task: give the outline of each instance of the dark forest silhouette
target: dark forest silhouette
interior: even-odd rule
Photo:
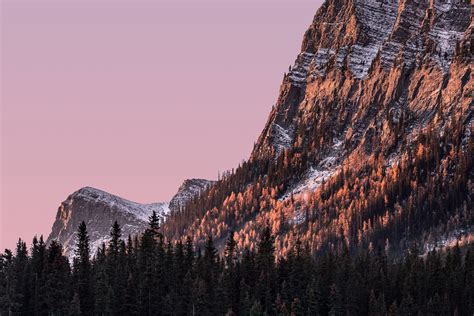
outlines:
[[[256,251],[245,250],[242,255],[238,255],[233,232],[226,242],[224,252],[220,255],[210,235],[203,249],[195,249],[189,236],[185,242],[167,243],[160,231],[159,218],[154,213],[149,220],[149,227],[141,236],[129,237],[127,241],[122,239],[120,226],[116,221],[112,228],[108,244],[103,244],[92,259],[86,224],[82,222],[77,233],[78,242],[72,266],[62,252],[62,246],[54,241],[47,247],[42,238],[34,238],[30,252],[25,242],[19,240],[15,254],[8,250],[0,256],[0,315],[449,315],[471,315],[474,311],[474,245],[463,248],[458,246],[440,251],[434,250],[422,257],[415,246],[401,259],[388,259],[383,248],[363,251],[351,256],[347,248],[314,257],[299,239],[286,257],[275,258],[274,237],[268,227],[261,232]]]

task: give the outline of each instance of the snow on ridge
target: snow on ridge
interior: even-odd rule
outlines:
[[[313,59],[314,68],[314,73],[319,76],[320,76],[324,75],[327,65],[330,59],[335,55],[335,51],[332,49],[324,48],[320,48],[316,53]],[[336,61],[341,62],[339,59]]]
[[[426,35],[434,45],[434,51],[428,52],[428,56],[432,58],[443,71],[447,71],[452,61],[457,43],[465,36],[464,32],[468,26],[463,21],[470,20],[464,17],[471,13],[471,6],[459,0],[455,1],[434,0],[432,9],[434,10],[433,23],[427,32],[423,28],[428,8],[418,3],[402,3],[398,0],[381,1],[377,0],[354,0],[355,14],[362,36],[352,44],[339,47],[336,40],[331,47],[319,47],[314,53],[303,52],[298,55],[294,66],[289,75],[291,82],[297,86],[304,86],[311,68],[311,75],[320,77],[325,74],[329,60],[335,56],[335,67],[341,70],[347,57],[348,68],[356,79],[363,79],[367,76],[374,61],[380,56],[381,65],[386,70],[390,69],[395,63],[396,58],[400,58],[405,65],[412,66],[420,56],[426,53]],[[321,22],[323,24],[338,24],[338,22],[333,23]]]
[[[80,198],[92,202],[105,204],[111,207],[128,213],[145,222],[148,221],[149,216],[155,211],[159,215],[163,217],[169,213],[169,203],[157,203],[143,204],[131,201],[92,187],[84,187],[71,195],[75,198]]]
[[[372,64],[383,44],[391,33],[397,17],[398,5],[398,1],[393,1],[381,2],[373,0],[356,0],[356,15],[364,30],[364,32],[370,39],[370,43],[364,46],[357,44],[353,45],[349,57],[349,67],[354,76],[359,79],[366,77]]]
[[[284,200],[295,194],[299,194],[308,191],[315,191],[322,183],[330,178],[337,173],[340,168],[337,164],[338,160],[343,154],[343,137],[333,139],[333,144],[328,154],[314,167],[310,167],[300,181],[285,193],[279,200]]]
[[[284,150],[290,147],[291,147],[293,141],[293,137],[291,136],[292,132],[290,129],[284,129],[283,127],[276,123],[275,122],[272,126],[272,142],[277,152],[277,156]]]
[[[177,193],[172,197],[168,206],[172,211],[178,210],[186,204],[190,200],[196,196],[200,195],[203,191],[210,187],[215,181],[211,180],[202,179],[198,179],[186,179],[183,183],[179,188]]]
[[[311,167],[301,181],[295,186],[281,197],[280,200],[284,200],[288,198],[293,194],[301,193],[307,191],[313,191],[317,189],[322,183],[324,181],[328,180],[336,171],[336,169],[329,169],[315,168]]]
[[[429,33],[429,36],[437,43],[436,48],[436,53],[434,56],[434,58],[441,68],[445,71],[448,69],[453,57],[456,43],[462,39],[465,33],[461,31],[451,30],[447,30],[437,27],[433,27]]]
[[[292,69],[291,69],[289,73],[289,77],[293,84],[297,86],[301,86],[305,84],[309,69],[314,56],[314,54],[307,52],[303,52],[298,55],[294,65]]]

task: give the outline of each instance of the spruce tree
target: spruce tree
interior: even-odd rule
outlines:
[[[81,315],[91,315],[94,311],[94,301],[91,265],[90,258],[90,251],[89,238],[85,222],[83,221],[79,226],[77,234],[77,246],[75,254],[74,277],[76,281],[76,292],[78,295],[80,306]]]
[[[124,241],[121,239],[122,233],[122,229],[116,220],[111,228],[109,246],[107,250],[106,262],[107,268],[106,266],[107,293],[114,293],[110,298],[110,305],[114,315],[123,314],[125,289],[126,285],[126,272],[125,270],[127,261],[126,256],[126,250]]]
[[[109,254],[112,258],[114,261],[118,256],[120,243],[121,241],[122,231],[120,226],[117,221],[115,221],[111,229],[110,235],[111,239],[110,238],[108,250]]]
[[[8,315],[14,315],[20,313],[21,308],[21,304],[23,297],[22,291],[18,290],[17,282],[18,275],[15,270],[15,257],[12,252],[7,248],[2,256],[2,275],[0,281],[2,282],[0,290],[1,290],[0,303],[0,310],[3,314]]]
[[[23,240],[19,239],[17,244],[16,251],[16,255],[13,259],[13,270],[15,283],[14,284],[14,292],[17,293],[17,299],[16,303],[20,306],[19,310],[21,314],[27,314],[30,307],[30,295],[31,295],[29,283],[30,278],[29,261],[28,252],[26,244]]]
[[[67,258],[62,254],[63,250],[61,245],[57,241],[53,240],[48,247],[46,254],[46,259],[44,265],[44,275],[45,281],[43,286],[40,291],[43,298],[40,302],[40,307],[47,306],[47,314],[63,315],[67,313],[69,309],[69,303],[72,299],[71,276],[70,266]]]
[[[256,259],[257,271],[259,279],[258,278],[257,294],[260,301],[263,302],[262,307],[265,312],[270,312],[272,308],[274,294],[273,292],[275,288],[275,274],[274,237],[272,236],[270,228],[266,226],[262,233],[258,245],[258,251]]]
[[[149,218],[148,226],[148,230],[155,239],[157,238],[161,235],[160,230],[160,220],[156,212],[157,211],[153,211]]]
[[[32,287],[32,298],[33,302],[31,312],[35,315],[40,315],[46,313],[44,309],[44,294],[42,290],[44,283],[47,278],[43,274],[45,260],[46,254],[46,246],[43,240],[43,236],[42,235],[38,241],[36,235],[33,239],[33,243],[31,253],[31,278],[30,283]]]
[[[203,260],[204,268],[202,272],[202,278],[204,282],[205,286],[205,301],[206,309],[212,314],[214,314],[217,308],[217,304],[219,304],[216,297],[218,265],[217,260],[218,258],[217,253],[217,249],[215,248],[212,236],[209,235],[207,241],[205,245],[204,255]]]
[[[225,266],[223,282],[223,285],[225,293],[225,302],[223,302],[226,306],[226,308],[231,310],[237,313],[238,307],[239,285],[239,281],[236,274],[236,262],[237,264],[236,248],[237,244],[234,238],[234,233],[235,232],[231,231],[228,238],[226,242],[224,254]]]

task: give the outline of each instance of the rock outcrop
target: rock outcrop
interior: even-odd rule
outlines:
[[[206,189],[214,183],[216,182],[214,181],[202,179],[189,179],[184,181],[182,185],[179,187],[178,191],[169,202],[169,208],[173,211],[177,211],[186,204],[185,203],[196,196],[197,196]]]
[[[194,236],[196,244],[203,244],[209,233],[222,242],[232,231],[240,248],[255,248],[261,228],[270,225],[276,237],[277,252],[283,254],[294,245],[296,236],[317,252],[344,245],[352,248],[374,246],[385,247],[392,242],[401,253],[411,241],[422,241],[428,249],[440,241],[473,234],[473,219],[474,175],[472,157],[474,120],[472,67],[473,41],[472,4],[464,0],[327,0],[317,12],[303,39],[301,50],[294,64],[284,76],[277,101],[260,136],[255,144],[250,159],[214,186],[208,193],[178,216],[168,218],[165,229],[174,239],[186,234]]]
[[[146,229],[149,217],[154,210],[164,222],[169,213],[178,210],[185,203],[214,182],[202,179],[191,179],[184,181],[176,194],[169,203],[161,203],[143,204],[130,201],[95,188],[85,187],[73,193],[60,205],[50,234],[47,240],[47,244],[56,239],[63,245],[65,254],[72,259],[76,243],[76,232],[79,225],[83,220],[87,225],[92,253],[96,252],[97,248],[108,241],[112,224],[116,221],[121,225],[123,237],[140,234]]]
[[[339,166],[353,161],[361,162],[376,149],[391,147],[385,154],[391,156],[392,163],[398,159],[404,149],[397,144],[392,144],[395,137],[415,140],[420,131],[431,124],[440,130],[455,115],[461,115],[466,124],[472,124],[472,26],[471,5],[469,1],[355,0],[328,0],[319,9],[304,36],[301,51],[289,73],[285,74],[276,106],[272,109],[267,123],[252,152],[252,159],[276,158],[283,151],[301,143],[301,129],[324,131],[324,140],[319,147],[319,161],[296,188],[299,192],[311,178],[320,178],[309,188],[314,189],[321,180],[329,178]]]

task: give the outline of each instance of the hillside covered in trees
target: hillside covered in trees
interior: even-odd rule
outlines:
[[[330,249],[341,249],[346,247],[352,252],[362,249],[382,247],[388,251],[402,255],[410,246],[412,242],[418,242],[423,251],[445,245],[452,239],[466,244],[472,239],[474,220],[474,139],[471,125],[469,130],[454,117],[446,127],[443,135],[438,134],[428,127],[398,161],[390,165],[384,157],[385,148],[381,147],[371,154],[367,161],[343,166],[333,177],[321,183],[317,190],[284,197],[283,195],[311,165],[319,151],[296,147],[291,150],[283,152],[275,162],[264,160],[251,160],[244,163],[198,197],[192,200],[182,210],[171,214],[164,226],[165,235],[172,238],[191,235],[197,245],[203,245],[208,235],[212,235],[222,246],[230,231],[236,230],[236,240],[239,251],[255,247],[262,228],[269,225],[276,238],[276,252],[283,256],[293,249],[297,240],[308,243],[312,254],[320,253]],[[311,135],[306,135],[305,139],[311,139]]]
[[[285,258],[275,259],[274,237],[269,227],[263,230],[255,250],[245,249],[241,258],[236,255],[236,242],[232,233],[226,241],[224,254],[219,256],[212,237],[208,237],[203,249],[195,249],[191,239],[173,244],[164,240],[160,231],[158,218],[155,213],[150,219],[148,228],[142,236],[122,240],[120,224],[115,223],[111,230],[109,243],[103,245],[91,261],[89,239],[86,226],[83,222],[78,229],[78,244],[72,266],[62,252],[62,246],[54,241],[48,246],[40,239],[35,238],[30,250],[21,239],[14,254],[8,250],[0,256],[0,315],[7,315],[342,315],[471,315],[474,311],[474,247],[453,247],[446,251],[433,250],[422,258],[414,246],[401,261],[389,259],[383,248],[361,251],[352,257],[346,248],[314,258],[305,244],[298,240]]]
[[[161,225],[158,215],[154,211],[143,234],[122,237],[122,228],[131,223],[114,223],[109,236],[102,236],[95,230],[94,242],[108,240],[96,251],[91,246],[86,221],[97,215],[88,207],[81,207],[87,214],[75,235],[71,230],[78,217],[68,227],[68,237],[78,237],[72,263],[64,255],[62,246],[53,237],[48,245],[35,237],[31,246],[20,240],[15,251],[6,250],[0,257],[0,315],[349,315],[474,315],[474,131],[472,63],[472,5],[466,1],[417,1],[327,0],[318,11],[304,36],[300,54],[283,79],[278,98],[248,160],[216,181],[206,182],[196,193],[179,200]]]
[[[255,248],[263,228],[269,226],[276,241],[277,256],[290,253],[298,240],[308,243],[312,255],[347,248],[351,254],[363,249],[382,247],[393,254],[403,255],[415,241],[423,252],[441,246],[473,242],[474,232],[474,173],[473,166],[474,132],[472,61],[472,4],[465,1],[349,1],[327,0],[319,9],[303,38],[300,54],[283,79],[278,98],[248,160],[224,175],[221,180],[169,216],[163,227],[164,236],[175,239],[193,236],[195,245],[203,246],[208,235],[213,235],[221,252],[230,232],[235,231],[238,250]]]

